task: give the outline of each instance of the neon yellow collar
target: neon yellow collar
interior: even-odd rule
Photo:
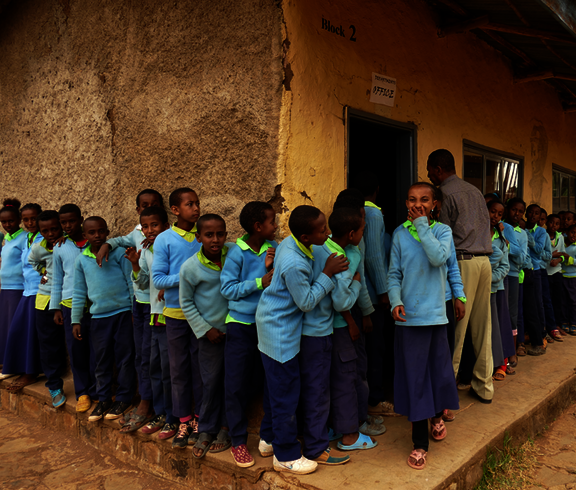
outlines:
[[[259,256],[265,252],[269,248],[273,246],[267,241],[264,241],[263,245],[261,247],[259,252],[255,252],[246,242],[250,235],[246,234],[236,240],[236,242],[240,249],[244,251],[249,250]]]
[[[419,242],[421,242],[421,241],[418,235],[417,230],[415,226],[412,221],[408,220],[407,221],[403,223],[403,225],[415,239]],[[430,228],[432,228],[436,225],[436,221],[432,220],[431,220],[430,224]]]
[[[19,230],[12,234],[7,233],[5,236],[6,241],[10,241],[19,236],[24,230],[23,228],[19,228]]]
[[[40,242],[40,246],[42,246],[47,252],[52,253],[53,253],[53,249],[48,249],[47,246],[47,241],[48,240],[44,239]]]
[[[201,247],[198,253],[198,258],[201,264],[212,270],[219,271],[223,269],[212,261],[206,258],[203,251],[203,247]],[[225,260],[227,254],[228,248],[224,246],[221,253],[221,264],[223,268]]]
[[[346,257],[346,253],[344,249],[330,238],[328,238],[326,242],[326,245],[332,253],[336,253],[338,255],[342,255]]]
[[[375,208],[379,210],[381,210],[382,209],[373,203],[369,201],[365,201],[365,207],[370,207]]]
[[[499,232],[497,231],[499,230],[494,230],[494,235],[492,237],[492,241],[494,241],[494,240],[499,238],[500,236]]]
[[[96,255],[93,254],[91,250],[91,246],[90,243],[82,253],[84,255],[90,257],[94,259],[96,259]]]
[[[299,240],[294,237],[294,235],[291,235],[298,247],[305,255],[306,256],[312,260],[314,260],[312,244],[309,249],[303,245]]]
[[[176,224],[173,224],[171,228],[175,232],[187,241],[191,243],[192,242],[196,239],[195,235],[197,232],[197,227],[195,223],[194,226],[191,231],[186,231],[176,226]]]

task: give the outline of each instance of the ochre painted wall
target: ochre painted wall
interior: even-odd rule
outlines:
[[[343,107],[348,106],[401,122],[411,122],[417,126],[417,143],[418,179],[426,180],[426,161],[429,153],[438,148],[447,148],[455,155],[458,174],[462,174],[463,139],[524,157],[524,199],[551,209],[553,163],[576,171],[576,114],[564,114],[557,93],[544,82],[514,84],[508,59],[470,33],[438,38],[436,20],[430,8],[421,0],[389,0],[385,2],[352,0],[328,1],[284,0],[283,5],[287,52],[285,64],[293,75],[285,93],[282,125],[286,147],[281,159],[279,175],[284,175],[282,191],[287,209],[310,202],[328,212],[338,192],[346,186],[345,167],[346,135],[343,119]],[[368,102],[372,71],[396,78],[398,88],[394,108]],[[345,30],[345,38],[322,29],[322,18]],[[356,27],[356,42],[349,41],[351,23]]]

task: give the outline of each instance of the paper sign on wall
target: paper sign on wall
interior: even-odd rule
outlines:
[[[396,79],[376,73],[372,73],[372,88],[370,98],[370,102],[390,106],[394,106],[394,101],[396,90]]]

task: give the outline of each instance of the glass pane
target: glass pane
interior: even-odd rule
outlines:
[[[558,198],[559,196],[559,180],[560,176],[558,172],[554,171],[553,172],[553,198]],[[556,213],[556,211],[553,212]],[[559,199],[558,202],[559,204]]]
[[[483,178],[483,155],[475,153],[468,151],[464,151],[464,180],[468,182],[476,187],[483,193],[484,193],[482,182]]]
[[[504,161],[504,169],[502,175],[502,187],[503,199],[505,203],[509,199],[518,195],[518,177],[519,163],[512,161]]]
[[[574,176],[570,176],[569,183],[569,198],[568,209],[572,211],[576,210],[575,206],[576,187],[576,179]]]
[[[499,178],[501,163],[502,161],[488,158],[486,160],[486,172],[485,189],[485,193],[490,193],[497,192],[500,196],[500,185]]]
[[[562,210],[560,206],[560,198],[558,197],[553,197],[553,213],[556,214],[560,211]]]
[[[560,204],[561,210],[568,210],[568,197],[569,191],[568,193],[569,180],[567,176],[563,175],[561,175],[560,182]]]

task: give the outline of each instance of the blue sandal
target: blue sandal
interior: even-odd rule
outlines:
[[[573,336],[576,336],[576,325],[570,325],[568,333]]]
[[[339,441],[337,445],[338,449],[345,451],[360,450],[365,450],[374,448],[378,445],[378,441],[373,441],[370,437],[363,434],[359,432],[359,437],[355,443],[351,445],[345,445],[340,442]]]

